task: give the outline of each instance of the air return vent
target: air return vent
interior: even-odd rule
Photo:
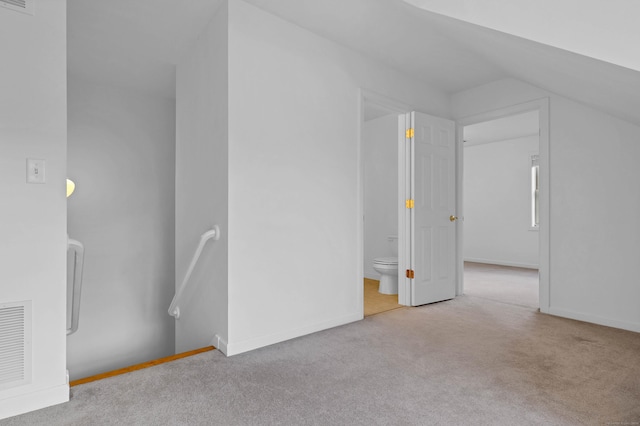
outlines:
[[[32,15],[34,15],[34,4],[35,0],[0,0],[0,7],[2,7]]]
[[[30,382],[31,377],[31,301],[14,303],[0,304],[0,390],[25,384]]]

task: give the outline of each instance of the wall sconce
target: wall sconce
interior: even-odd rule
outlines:
[[[75,188],[75,183],[71,180],[67,178],[66,182],[67,182],[66,190],[66,194],[67,198],[74,192]]]

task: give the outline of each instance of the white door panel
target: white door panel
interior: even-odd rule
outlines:
[[[409,280],[411,291],[411,305],[415,306],[455,298],[456,281],[455,277],[456,227],[455,221],[450,221],[450,216],[455,215],[455,153],[454,122],[417,112],[411,112],[407,120],[414,130],[413,137],[406,139],[411,148],[406,150],[408,154],[409,180],[408,198],[414,200],[414,207],[408,210],[408,226],[409,268],[414,274],[414,278]]]

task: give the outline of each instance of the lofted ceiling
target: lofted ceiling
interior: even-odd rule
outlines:
[[[319,34],[421,78],[451,94],[506,77],[514,78],[585,104],[636,124],[640,125],[640,72],[543,44],[434,13],[412,5],[405,0],[326,0],[319,2],[312,0],[245,0],[251,3]],[[482,7],[482,0],[474,2],[476,8]]]
[[[640,72],[560,49],[450,18],[423,11],[422,15],[424,22],[446,35],[464,44],[483,58],[501,68],[512,77],[543,89],[574,100],[636,124],[640,126]]]
[[[640,3],[636,0],[581,0],[577,1],[535,0],[403,0],[408,3],[432,12],[531,40],[635,70],[640,72],[640,57],[637,46],[640,42],[640,27],[637,23],[637,18],[640,14]]]
[[[454,93],[507,77],[515,78],[605,111],[640,125],[640,73],[635,71],[420,9],[402,0],[244,0],[249,3],[291,22],[450,93]],[[68,0],[68,58],[69,72],[83,78],[102,81],[127,88],[133,88],[175,98],[175,64],[202,31],[222,0]]]
[[[135,89],[168,97],[175,97],[175,66],[186,48],[193,44],[223,0],[67,0],[68,68],[70,73],[85,79],[96,80],[122,87]]]
[[[174,97],[175,65],[183,52],[200,34],[222,0],[190,0],[186,1],[152,0],[68,0],[68,63],[70,72],[81,77],[101,80],[124,87],[133,87]],[[397,0],[248,0],[247,2],[329,39],[431,84],[447,92],[454,92],[493,81],[508,76],[500,68],[467,49],[456,41],[430,28],[414,12],[414,7]]]
[[[450,93],[470,88],[506,77],[506,73],[499,67],[474,52],[458,41],[432,27],[416,12],[420,10],[399,0],[245,0],[249,3],[333,41],[365,54],[374,59],[422,80]]]

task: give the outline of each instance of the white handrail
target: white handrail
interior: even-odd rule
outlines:
[[[75,254],[74,259],[74,269],[72,289],[71,321],[71,327],[67,329],[67,336],[77,331],[79,323],[79,317],[81,294],[84,257],[84,245],[78,241],[68,238],[68,250],[73,250]]]
[[[169,307],[168,311],[169,315],[173,316],[178,320],[180,316],[180,310],[178,304],[198,260],[207,241],[211,239],[219,240],[220,236],[220,230],[218,225],[214,225],[212,229],[206,232],[201,235],[199,244],[195,252],[184,278]]]

